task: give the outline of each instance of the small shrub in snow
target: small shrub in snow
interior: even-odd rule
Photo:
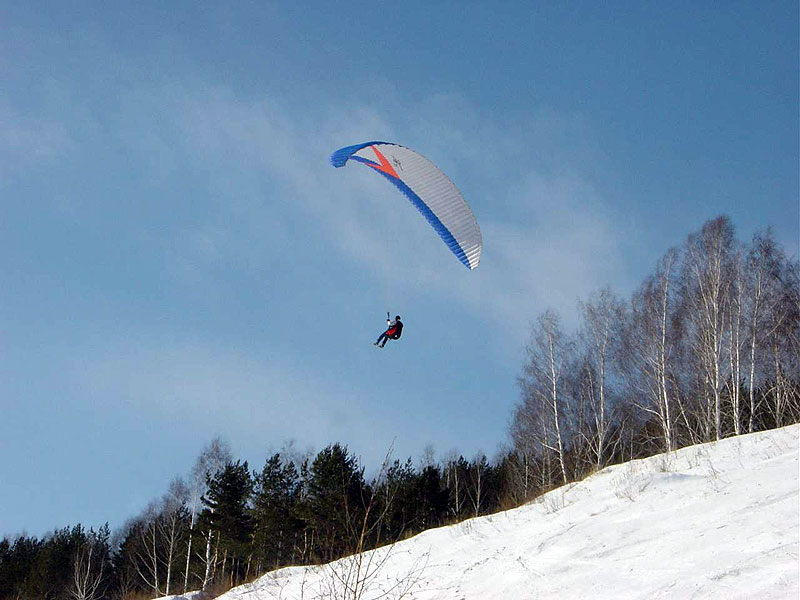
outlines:
[[[542,504],[547,514],[551,514],[557,512],[566,506],[564,493],[552,492],[542,497]]]
[[[632,502],[649,486],[652,480],[651,476],[641,473],[641,467],[636,463],[631,463],[614,481],[614,491],[616,496],[621,499],[626,499]]]
[[[654,462],[654,467],[657,472],[666,473],[670,473],[675,471],[675,467],[674,454],[669,452],[657,457]]]

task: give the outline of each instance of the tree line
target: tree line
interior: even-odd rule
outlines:
[[[202,451],[188,477],[172,480],[166,493],[111,536],[107,525],[98,532],[84,530],[81,526],[56,531],[40,539],[24,536],[0,541],[0,599],[134,600],[200,589],[215,592],[226,589],[282,566],[320,564],[351,554],[391,543],[430,528],[499,510],[504,494],[503,460],[495,466],[483,453],[470,460],[456,455],[438,464],[429,459],[422,466],[387,457],[377,475],[367,479],[364,468],[348,448],[336,442],[312,456],[298,456],[292,451],[270,454],[260,470],[251,470],[246,461],[234,460],[227,445],[217,438]]]
[[[720,216],[690,235],[682,247],[669,250],[627,301],[604,289],[579,304],[579,326],[568,333],[554,310],[545,312],[535,321],[519,379],[520,397],[509,426],[511,445],[491,460],[481,453],[470,460],[454,453],[436,462],[429,452],[419,464],[386,457],[378,473],[368,478],[359,460],[343,444],[333,443],[319,452],[300,455],[290,449],[268,455],[260,470],[234,458],[227,444],[217,438],[202,450],[188,476],[174,479],[164,494],[112,535],[107,525],[96,531],[79,525],[58,530],[40,538],[24,535],[0,540],[0,600],[134,600],[195,590],[220,591],[282,566],[316,564],[388,544],[427,529],[516,506],[562,483],[577,480],[606,465],[723,437],[778,427],[800,420],[800,268],[796,260],[786,256],[768,231],[755,235],[747,245],[737,241],[729,218]]]
[[[579,327],[567,333],[555,311],[544,311],[534,323],[520,380],[521,393],[510,428],[521,498],[526,498],[542,489],[581,478],[604,465],[732,436],[786,425],[800,420],[800,269],[796,258],[787,257],[769,230],[756,234],[748,244],[737,240],[730,218],[721,216],[705,223],[699,231],[691,233],[681,247],[668,250],[630,298],[623,301],[606,288],[579,304]]]

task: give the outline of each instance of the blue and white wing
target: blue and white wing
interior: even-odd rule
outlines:
[[[457,258],[471,270],[479,265],[482,246],[482,236],[475,216],[452,181],[433,163],[411,149],[393,143],[374,141],[341,148],[330,157],[334,167],[341,167],[351,160],[359,162],[382,174],[398,188],[424,216]]]

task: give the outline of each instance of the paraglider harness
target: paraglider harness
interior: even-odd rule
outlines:
[[[391,339],[396,340],[400,339],[402,333],[403,325],[398,315],[393,323],[389,318],[389,313],[387,313],[387,325],[389,326],[385,333]]]
[[[398,340],[401,336],[403,327],[403,324],[400,319],[399,314],[393,322],[390,318],[390,313],[387,312],[387,324],[388,328],[380,335],[374,345],[378,346],[382,348],[388,339]]]

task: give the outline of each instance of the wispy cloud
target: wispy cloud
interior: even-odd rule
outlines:
[[[245,208],[236,232],[188,232],[177,247],[192,253],[191,263],[216,257],[215,240],[226,243],[246,239],[252,249],[274,242],[287,243],[286,228],[300,216],[305,225],[287,242],[302,245],[320,235],[322,241],[313,242],[382,278],[391,264],[392,276],[442,293],[474,314],[494,320],[506,333],[519,331],[520,318],[530,319],[547,306],[573,307],[578,297],[606,284],[624,282],[625,261],[619,241],[622,236],[590,179],[593,170],[591,130],[581,118],[541,110],[509,129],[455,96],[435,96],[416,104],[394,95],[387,102],[394,112],[383,115],[379,107],[287,107],[278,98],[241,99],[226,89],[179,90],[164,90],[165,98],[152,104],[172,114],[180,136],[173,142],[186,157],[209,168],[209,178],[228,202]],[[371,138],[396,140],[396,131],[404,131],[403,140],[439,163],[459,184],[479,216],[485,243],[483,263],[475,274],[441,266],[453,260],[418,215],[398,196],[393,205],[384,201],[394,195],[383,180],[366,170],[355,167],[336,172],[326,164],[329,153],[338,146]],[[225,182],[234,173],[251,187],[251,195],[233,198]],[[266,203],[252,203],[258,193]]]
[[[52,160],[61,154],[69,147],[70,139],[66,129],[57,122],[44,118],[28,116],[0,102],[0,185],[11,176],[25,171],[36,164],[45,163]]]

